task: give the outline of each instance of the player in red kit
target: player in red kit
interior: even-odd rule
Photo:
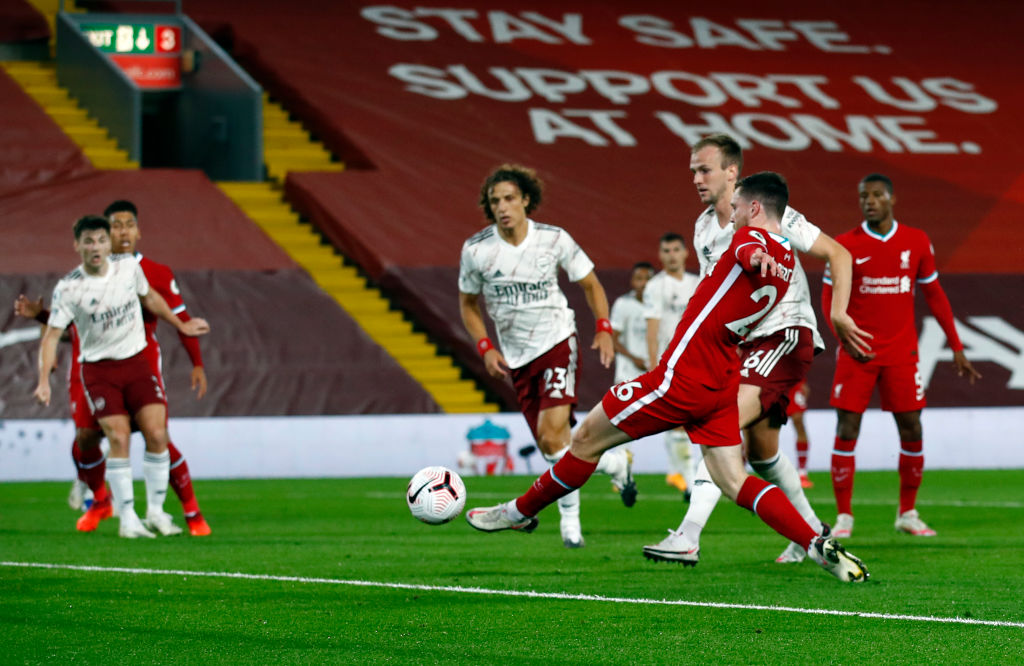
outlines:
[[[926,403],[923,383],[918,368],[917,333],[914,320],[914,298],[919,285],[930,310],[942,328],[954,353],[953,358],[957,373],[972,383],[981,376],[966,358],[956,330],[951,306],[938,281],[933,245],[924,231],[896,222],[893,215],[895,200],[892,181],[884,175],[870,174],[859,183],[859,200],[864,219],[860,226],[836,238],[854,257],[853,281],[848,312],[872,336],[872,354],[862,354],[839,348],[830,402],[837,411],[837,431],[832,458],[831,473],[838,514],[832,534],[849,537],[853,528],[852,497],[855,462],[854,453],[863,413],[877,384],[883,410],[893,413],[901,443],[898,467],[900,480],[899,506],[895,529],[917,536],[933,536],[937,533],[921,520],[915,506],[924,463],[920,414]],[[826,271],[822,296],[823,307],[829,307],[832,295],[830,274]]]
[[[857,582],[868,579],[867,569],[832,537],[819,536],[777,487],[746,473],[743,461],[737,399],[740,375],[740,360],[736,347],[785,295],[794,272],[794,250],[777,231],[788,201],[788,187],[779,174],[763,172],[741,180],[732,198],[734,224],[739,227],[714,270],[699,284],[656,368],[635,379],[613,386],[573,435],[570,450],[520,498],[492,507],[471,509],[466,514],[469,524],[482,531],[516,530],[528,532],[536,528],[539,510],[583,485],[595,470],[601,453],[613,446],[683,425],[694,443],[700,444],[712,479],[728,497],[754,513],[776,531],[805,548],[811,558],[842,581]]]
[[[72,347],[69,381],[69,394],[76,435],[72,448],[72,457],[75,463],[79,480],[94,493],[94,503],[76,523],[79,531],[92,531],[112,513],[105,483],[105,458],[100,443],[104,434],[88,406],[79,368],[80,342],[77,330],[72,324],[67,329]],[[164,298],[173,313],[185,323],[190,319],[171,269],[136,252],[135,247],[140,237],[137,218],[137,209],[132,202],[120,200],[110,204],[103,213],[111,225],[112,254],[133,254],[151,287]],[[170,467],[169,484],[181,501],[187,525],[192,536],[206,536],[212,532],[201,511],[193,489],[187,462],[175,445],[169,441]],[[191,387],[199,399],[205,395],[208,385],[197,337],[178,334],[192,362]],[[163,387],[161,351],[156,335],[158,318],[144,308],[143,321],[146,339],[145,356]],[[15,314],[47,323],[50,313],[42,306],[42,299],[33,302],[20,295],[15,304]]]

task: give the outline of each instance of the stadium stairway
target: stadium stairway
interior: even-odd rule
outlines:
[[[319,234],[290,208],[275,185],[269,182],[222,182],[217,185],[230,198],[277,243],[288,252],[339,305],[428,392],[445,412],[454,413],[494,412],[498,410],[472,382],[461,378],[460,370],[449,357],[442,355],[423,333],[416,332],[400,313],[391,309],[388,300],[375,288],[367,284],[354,268],[345,265],[333,248],[323,243]]]
[[[450,357],[443,356],[425,334],[416,331],[375,287],[370,286],[352,267],[346,266],[333,248],[325,244],[311,225],[304,224],[283,198],[280,188],[290,171],[343,171],[343,164],[333,160],[330,152],[310,135],[281,105],[264,93],[264,160],[269,182],[221,182],[218,186],[308,273],[351,317],[415,379],[425,388],[444,411],[452,413],[497,411],[497,406],[489,403],[473,381],[461,379],[461,373]]]
[[[10,77],[20,85],[82,150],[96,168],[107,170],[140,168],[138,162],[129,159],[128,153],[117,146],[116,142],[98,122],[87,114],[57,81],[55,66],[52,62],[17,61],[0,63]]]

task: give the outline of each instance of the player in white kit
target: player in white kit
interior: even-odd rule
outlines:
[[[579,374],[578,345],[574,313],[558,285],[558,270],[564,270],[570,281],[580,284],[597,324],[592,348],[599,351],[601,364],[609,368],[614,355],[606,294],[594,272],[594,264],[564,229],[534,221],[527,216],[541,204],[542,184],[531,168],[504,164],[487,177],[481,189],[480,205],[491,224],[465,241],[461,254],[459,280],[460,313],[467,332],[475,342],[490,375],[512,379],[523,414],[545,459],[554,465],[569,448]],[[637,495],[626,450],[620,447],[603,455],[597,470],[610,474],[626,506],[633,506]],[[578,491],[558,500],[564,546],[576,549],[585,545],[580,524]],[[498,346],[489,339],[480,304],[481,295],[497,332]]]
[[[820,534],[824,528],[805,497],[799,475],[787,457],[779,453],[779,430],[784,423],[789,390],[804,378],[815,353],[824,349],[811,303],[808,281],[797,257],[794,276],[787,294],[750,334],[748,342],[741,346],[743,356],[738,399],[740,422],[747,435],[749,463],[759,475],[781,488],[803,517]],[[701,267],[701,277],[709,275],[731,241],[734,230],[730,220],[733,193],[742,168],[742,149],[734,139],[722,133],[704,138],[692,147],[690,164],[694,183],[702,202],[708,206],[695,223],[694,247]],[[846,346],[867,351],[869,334],[858,328],[847,312],[852,272],[852,257],[842,246],[788,205],[780,221],[781,231],[795,249],[828,262],[833,273],[841,273],[840,297],[833,300],[830,316],[840,341]],[[699,561],[699,537],[721,494],[703,465],[699,466],[689,508],[680,526],[659,543],[643,547],[645,558],[676,562],[692,566]],[[790,544],[776,562],[800,562],[807,555],[803,548]]]
[[[172,313],[163,297],[151,289],[137,261],[130,255],[111,256],[110,222],[102,216],[86,216],[74,223],[75,247],[83,263],[59,281],[53,293],[51,314],[40,344],[39,375],[35,396],[40,403],[49,404],[51,396],[50,375],[55,366],[57,345],[63,330],[73,322],[80,337],[81,372],[87,400],[110,445],[106,476],[120,517],[119,535],[127,538],[154,537],[135,512],[130,459],[131,418],[138,425],[147,443],[143,464],[147,498],[147,526],[165,535],[181,533],[162,508],[167,489],[170,460],[167,448],[166,401],[160,381],[154,376],[143,352],[146,347],[142,305],[186,335],[199,335],[210,331],[206,320],[196,318],[184,323]]]
[[[615,300],[611,306],[610,322],[612,326],[613,345],[616,353],[614,382],[617,384],[634,378],[648,370],[647,323],[644,315],[645,307],[643,300],[644,288],[655,272],[650,262],[642,261],[634,264],[630,278],[630,290]]]
[[[612,329],[613,345],[616,352],[614,382],[618,384],[633,379],[648,370],[647,323],[643,298],[644,288],[655,272],[652,263],[641,261],[634,264],[630,277],[630,291],[617,298],[612,304],[610,318]],[[622,446],[632,455],[632,443],[627,443]]]
[[[651,279],[644,291],[645,314],[647,325],[648,369],[656,367],[662,354],[670,342],[699,281],[698,276],[685,272],[685,265],[688,255],[684,238],[678,233],[668,232],[659,239],[659,259],[663,269]],[[665,432],[665,444],[669,465],[666,482],[684,493],[685,500],[689,500],[694,480],[696,466],[693,454],[691,441],[684,428],[680,427]]]

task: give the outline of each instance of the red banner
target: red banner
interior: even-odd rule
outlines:
[[[176,56],[132,55],[124,55],[110,54],[110,59],[117,64],[126,75],[140,87],[149,89],[160,88],[178,88],[181,84],[181,73],[180,58]]]

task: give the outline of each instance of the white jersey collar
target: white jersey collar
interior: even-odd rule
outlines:
[[[888,233],[884,235],[881,235],[871,229],[870,226],[866,220],[862,221],[862,228],[867,235],[884,243],[894,236],[898,228],[898,223],[894,218],[892,227]]]

